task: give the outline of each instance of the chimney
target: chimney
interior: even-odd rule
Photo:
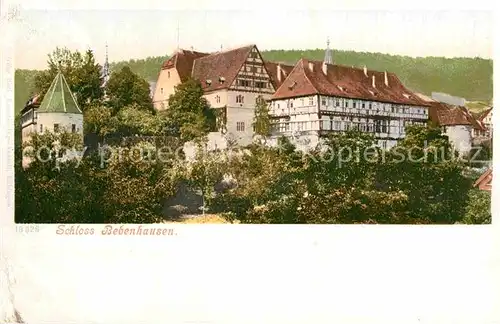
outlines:
[[[324,75],[327,75],[328,68],[327,63],[323,62],[322,67],[322,71]]]
[[[281,73],[282,75],[281,70],[282,70],[280,64],[277,64],[277,78],[278,82],[281,82],[282,80]]]
[[[386,87],[389,87],[388,76],[387,71],[385,71],[384,74],[384,80]]]
[[[309,66],[309,70],[312,72],[314,72],[314,66],[313,62],[309,62],[308,64]]]
[[[363,70],[366,77],[368,77],[367,69],[366,65],[364,65]]]
[[[372,87],[375,88],[376,88],[375,79],[375,75],[372,75]]]

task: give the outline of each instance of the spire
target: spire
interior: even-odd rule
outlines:
[[[105,48],[105,60],[102,68],[101,75],[103,80],[102,87],[106,87],[105,86],[109,80],[110,75],[110,71],[108,57],[108,45],[106,41]]]
[[[66,113],[81,114],[82,112],[78,106],[77,101],[72,92],[63,74],[60,69],[59,69],[57,74],[50,86],[42,101],[38,110],[39,113]]]
[[[330,41],[328,37],[327,39],[327,47],[325,51],[325,54],[324,63],[331,64],[333,64],[332,52],[329,45],[330,45]]]

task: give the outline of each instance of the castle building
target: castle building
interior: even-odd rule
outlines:
[[[379,146],[387,149],[397,144],[405,135],[405,126],[412,124],[426,124],[429,117],[428,109],[429,105],[405,87],[394,73],[367,70],[366,66],[362,69],[334,64],[328,45],[323,62],[304,59],[299,60],[270,99],[270,114],[273,120],[273,132],[270,143],[275,144],[280,136],[288,137],[299,149],[305,150],[313,148],[320,143],[320,139],[328,133],[353,129],[374,134]]]
[[[487,136],[487,128],[477,119],[470,112],[465,106],[466,100],[463,98],[456,97],[446,94],[433,92],[430,98],[420,94],[418,96],[429,104],[429,120],[435,125],[441,127],[442,134],[447,136],[454,149],[462,156],[466,156],[471,150],[475,140],[484,140]]]
[[[160,72],[153,97],[154,107],[159,110],[168,109],[168,98],[175,92],[175,86],[190,78],[200,81],[206,98],[212,108],[221,109],[226,121],[222,131],[209,133],[209,147],[214,148],[224,148],[227,144],[227,138],[231,137],[238,145],[246,145],[251,143],[253,138],[253,122],[256,100],[260,96],[265,100],[270,99],[277,87],[285,78],[290,68],[285,65],[264,62],[255,44],[210,54],[185,50],[179,50],[168,60],[163,64]],[[268,73],[268,67],[273,69],[272,73]]]
[[[83,136],[83,115],[71,90],[63,74],[59,71],[50,86],[42,101],[38,105],[38,97],[32,98],[21,112],[22,142],[24,143],[30,139],[32,133],[59,132],[64,131],[78,133]],[[29,165],[29,160],[23,158],[23,166]]]

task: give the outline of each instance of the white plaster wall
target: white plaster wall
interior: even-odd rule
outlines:
[[[471,149],[472,141],[472,130],[471,126],[459,125],[454,126],[446,126],[446,130],[445,134],[448,136],[450,141],[453,146],[459,153],[463,155],[468,153]]]
[[[208,102],[212,108],[220,108],[228,105],[228,91],[226,90],[219,90],[221,91],[217,91],[205,94],[204,97]],[[217,97],[221,98],[220,99],[219,102],[217,102]]]
[[[39,111],[38,115],[37,128],[37,132],[40,132],[40,125],[43,125],[43,132],[50,131],[54,131],[54,124],[59,124],[59,128],[71,132],[72,128],[72,124],[76,124],[76,132],[83,135],[83,114],[61,113],[40,113]]]

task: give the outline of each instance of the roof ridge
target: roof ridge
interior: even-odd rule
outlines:
[[[305,60],[308,64],[307,59],[301,59],[302,62],[303,72],[306,79],[316,91],[317,92],[319,93],[320,92],[317,87],[311,80],[308,76],[306,70],[309,67],[304,66],[304,62]]]
[[[234,51],[242,49],[248,47],[256,47],[256,45],[254,44],[250,44],[252,45],[241,46],[229,49],[222,51],[217,51],[212,53],[208,53],[208,55],[195,59],[195,61],[218,55],[225,54]]]
[[[80,111],[80,113],[83,113],[78,104],[78,102],[73,93],[64,75],[61,73],[62,78],[68,89],[71,97],[73,100],[78,111]],[[66,107],[65,108],[66,110]]]
[[[63,107],[65,114],[67,111],[66,104],[65,100],[63,84],[62,74],[60,72],[59,78],[61,79],[60,84],[61,82],[61,93],[63,93],[62,98]]]

